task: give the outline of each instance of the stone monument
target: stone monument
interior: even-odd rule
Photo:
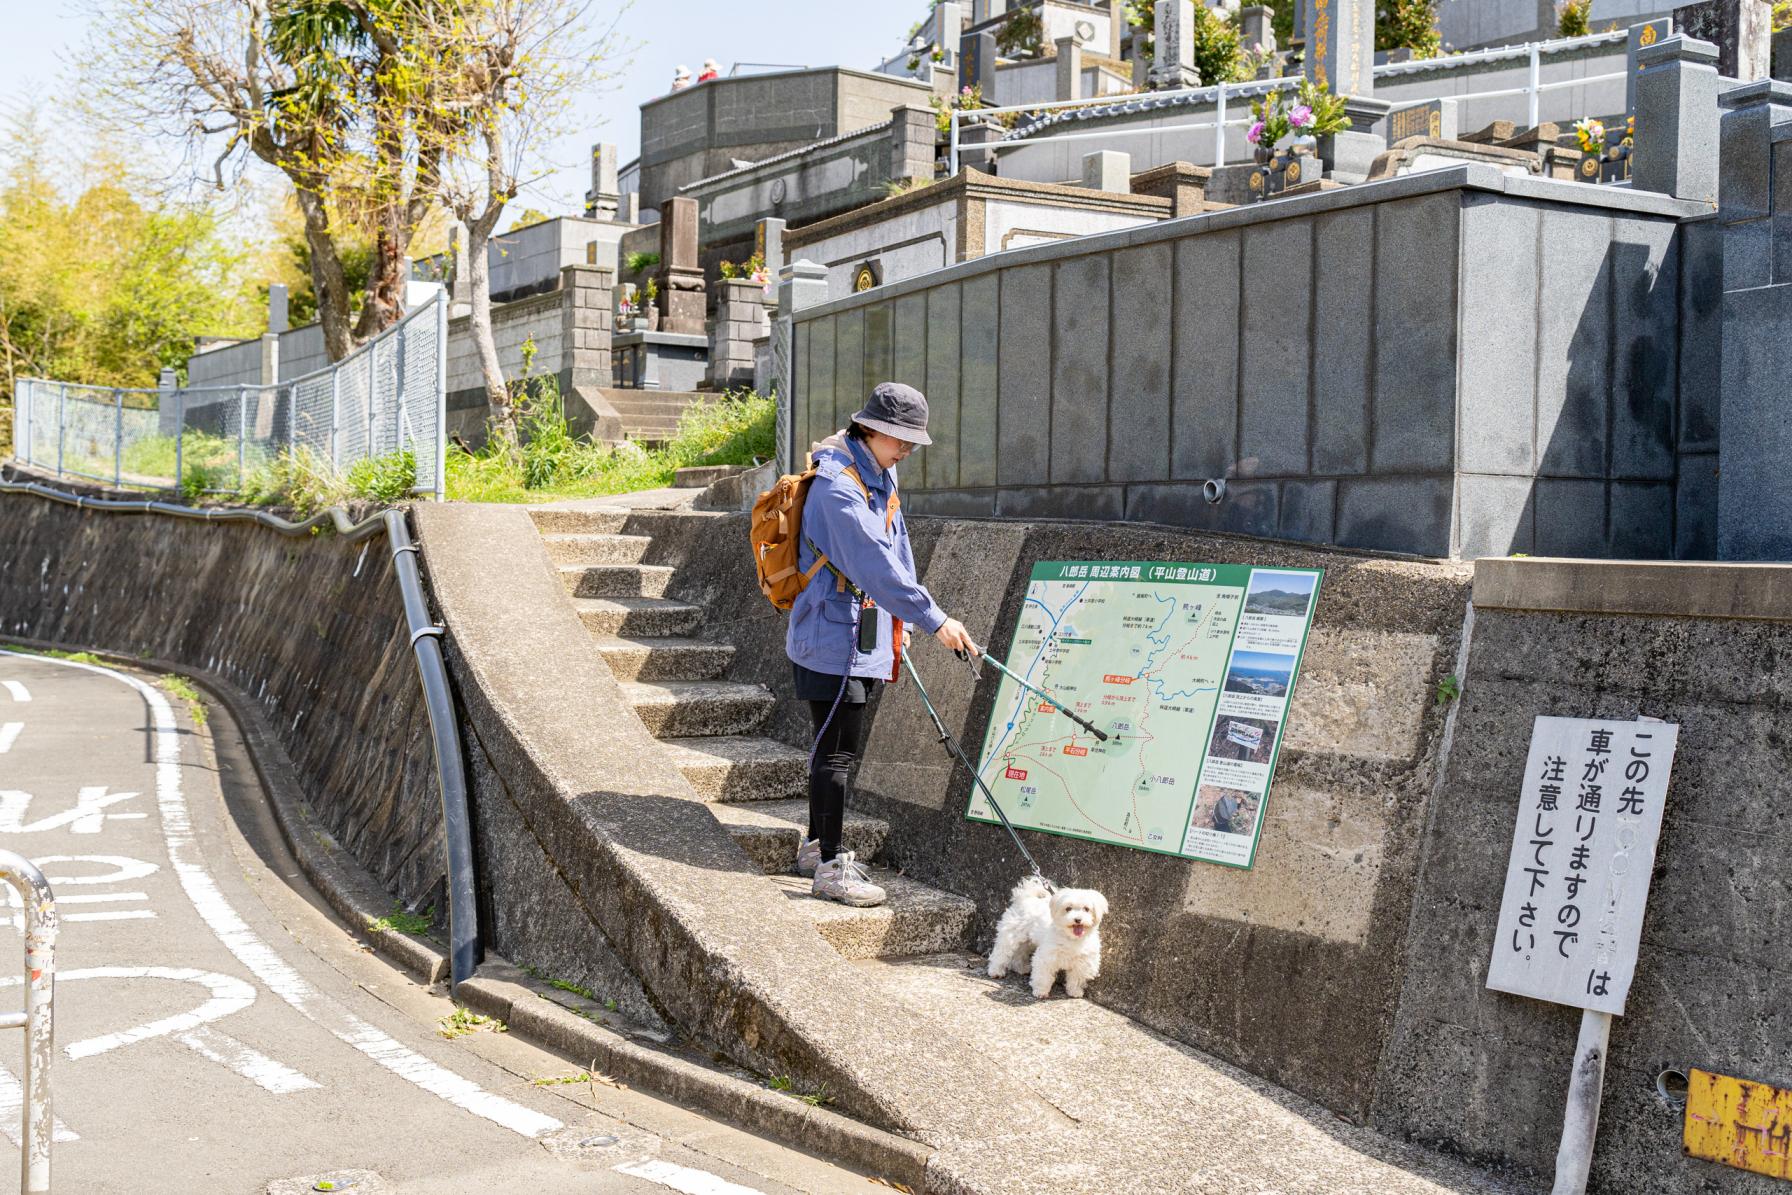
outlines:
[[[617,216],[620,200],[618,177],[617,146],[599,143],[591,148],[591,187],[585,195],[585,216],[614,220]]]
[[[1712,43],[1717,47],[1719,75],[1745,82],[1770,77],[1772,33],[1772,6],[1769,0],[1703,0],[1699,3],[1676,8],[1673,14],[1673,28],[1688,37]]]
[[[1195,64],[1193,43],[1195,12],[1192,0],[1157,0],[1155,10],[1155,42],[1154,59],[1148,77],[1152,90],[1171,90],[1201,86],[1201,80]]]
[[[706,332],[704,276],[698,259],[698,202],[693,198],[679,197],[666,200],[661,206],[661,267],[657,274],[662,332],[685,335],[702,335]]]
[[[1304,71],[1307,77],[1337,95],[1366,98],[1373,95],[1375,22],[1374,5],[1368,0],[1307,0],[1306,12]]]

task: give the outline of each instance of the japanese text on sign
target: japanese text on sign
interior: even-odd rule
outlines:
[[[1537,717],[1527,760],[1487,987],[1600,1012],[1622,1014],[1632,978],[1678,729],[1667,723]]]

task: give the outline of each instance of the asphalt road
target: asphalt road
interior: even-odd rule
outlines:
[[[357,1193],[622,1192],[736,1195],[889,1190],[865,1178],[598,1076],[488,1025],[448,1040],[441,1029],[455,1007],[372,954],[305,883],[264,806],[237,731],[214,705],[203,725],[159,676],[62,660],[0,652],[0,845],[34,859],[52,880],[63,922],[57,953],[54,1189],[59,1192],[300,1192],[331,1178]],[[0,1193],[15,1189],[22,1034],[3,1034],[0,1050]],[[20,1007],[17,901],[0,909],[0,1011]]]

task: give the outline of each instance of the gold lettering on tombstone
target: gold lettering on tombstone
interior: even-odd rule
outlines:
[[[1441,138],[1443,130],[1441,108],[1434,107],[1429,109],[1428,131],[1431,138]]]
[[[761,222],[755,222],[755,255],[763,259],[765,252],[765,225]]]
[[[1319,86],[1329,88],[1330,84],[1326,61],[1329,45],[1329,0],[1314,0],[1315,13],[1314,26],[1314,79]]]
[[[1655,43],[1658,38],[1656,28],[1654,24],[1649,24],[1644,26],[1643,30],[1639,36],[1639,41],[1642,46],[1649,46]]]

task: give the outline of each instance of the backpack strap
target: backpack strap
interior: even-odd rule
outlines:
[[[868,488],[854,465],[850,464],[842,469],[841,475],[850,477],[860,489],[868,504],[872,501]],[[886,535],[890,533],[899,502],[893,488],[891,495],[885,511],[885,527]]]

